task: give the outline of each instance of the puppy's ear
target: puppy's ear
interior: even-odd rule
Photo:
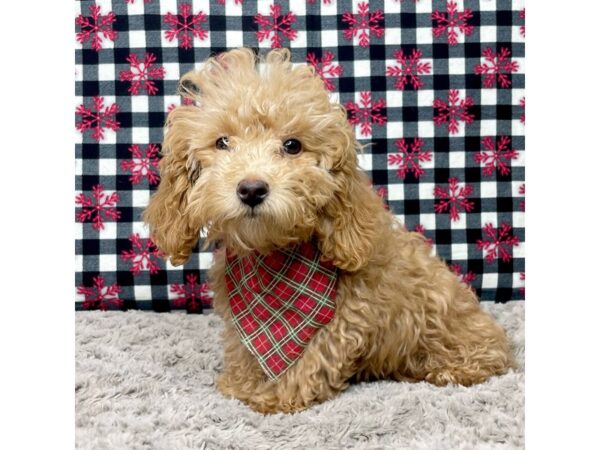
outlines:
[[[257,59],[256,55],[251,49],[245,48],[239,48],[213,56],[207,59],[199,70],[191,70],[182,76],[178,88],[179,94],[186,98],[191,99],[199,105],[202,105],[202,97],[218,95],[221,90],[231,90],[232,84],[239,87],[239,84],[247,82],[248,74],[254,72]]]
[[[177,265],[183,264],[189,257],[199,237],[200,224],[192,224],[185,212],[188,202],[188,196],[194,182],[199,175],[200,169],[199,164],[189,157],[190,153],[188,133],[180,128],[194,115],[194,107],[183,106],[175,109],[169,116],[169,121],[162,149],[163,157],[159,164],[161,180],[158,189],[152,196],[143,216],[145,222],[149,224],[151,236],[158,247],[169,256],[172,264]]]
[[[337,267],[347,271],[356,271],[366,265],[373,254],[375,237],[380,216],[385,210],[381,199],[373,190],[366,175],[358,167],[357,151],[361,148],[356,141],[352,130],[347,124],[344,111],[337,133],[332,134],[332,148],[331,159],[325,163],[329,165],[336,184],[336,189],[333,199],[325,206],[322,217],[316,229],[321,251],[326,259],[332,260]]]

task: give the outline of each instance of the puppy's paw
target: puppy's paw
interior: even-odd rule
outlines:
[[[274,398],[253,398],[245,402],[249,407],[255,411],[263,414],[292,413],[299,412],[308,408],[311,405],[301,402],[283,402]]]
[[[425,380],[428,382],[438,386],[445,386],[451,384],[459,384],[465,386],[469,386],[483,382],[491,376],[496,374],[489,371],[479,370],[471,370],[467,368],[443,368],[439,369],[436,369],[426,375]]]
[[[222,394],[227,397],[235,397],[235,390],[230,378],[227,373],[222,373],[217,376],[215,381],[218,391]]]

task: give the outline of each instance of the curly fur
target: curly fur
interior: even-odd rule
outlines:
[[[158,246],[178,265],[187,260],[202,230],[207,234],[207,243],[216,242],[240,255],[252,250],[264,252],[315,236],[323,256],[339,267],[335,318],[312,339],[299,361],[276,381],[268,380],[252,354],[242,345],[232,323],[224,279],[224,249],[217,250],[210,274],[215,310],[225,321],[224,343],[225,367],[216,384],[222,393],[236,397],[260,412],[296,411],[333,397],[348,386],[350,381],[386,378],[413,381],[425,380],[440,386],[451,383],[470,385],[505,372],[513,363],[505,333],[480,306],[476,297],[431,250],[422,235],[407,231],[384,207],[356,162],[359,147],[342,106],[331,102],[322,82],[308,65],[292,65],[288,50],[273,50],[260,62],[249,49],[236,49],[208,59],[200,70],[184,74],[180,86],[182,94],[196,101],[194,106],[179,106],[168,115],[161,165],[161,182],[146,211],[145,219]],[[271,187],[267,199],[252,210],[237,199],[236,186],[242,179],[262,179]],[[292,137],[302,142],[303,152],[293,156],[281,152],[282,142]],[[223,135],[229,138],[229,150],[217,150],[214,142]]]

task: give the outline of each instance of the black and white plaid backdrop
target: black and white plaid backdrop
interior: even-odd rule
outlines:
[[[434,249],[484,300],[505,301],[524,298],[524,236],[525,12],[523,0],[391,0],[381,1],[305,0],[292,1],[210,0],[108,0],[76,2],[75,20],[76,70],[76,201],[76,309],[149,309],[157,311],[184,309],[194,313],[211,306],[210,288],[206,283],[206,271],[211,263],[211,253],[196,251],[183,267],[173,267],[161,259],[140,217],[158,181],[157,166],[166,113],[182,100],[175,94],[178,77],[198,65],[211,54],[242,46],[251,47],[262,53],[275,46],[290,47],[294,62],[313,64],[335,99],[346,105],[350,122],[355,125],[357,139],[369,145],[360,157],[361,166],[371,175],[374,187],[408,229],[423,232],[431,241]]]

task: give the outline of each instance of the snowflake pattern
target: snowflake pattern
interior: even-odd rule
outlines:
[[[156,246],[151,238],[143,239],[139,236],[139,233],[135,233],[130,236],[129,240],[132,245],[132,249],[128,250],[123,250],[121,254],[121,259],[126,262],[130,262],[131,265],[130,270],[135,277],[140,274],[142,270],[148,270],[152,274],[156,274],[160,269],[159,263],[164,255]]]
[[[463,273],[460,265],[456,263],[449,265],[450,269],[459,277],[461,281],[470,287],[474,291],[475,289],[470,285],[477,277],[477,275],[471,271],[466,272],[468,273]]]
[[[519,186],[518,194],[525,196],[525,185],[524,183]],[[521,211],[525,212],[525,199],[521,200],[520,199],[519,206]]]
[[[511,248],[519,245],[519,240],[517,236],[510,235],[512,227],[506,223],[502,223],[498,231],[490,222],[483,227],[483,232],[488,238],[487,240],[483,239],[479,239],[476,244],[478,249],[485,252],[485,259],[489,264],[499,257],[500,257],[503,262],[509,262],[512,258]]]
[[[380,111],[386,106],[384,99],[380,98],[373,102],[372,103],[371,92],[365,91],[360,92],[360,99],[359,104],[350,101],[345,104],[345,107],[349,114],[348,122],[353,125],[360,125],[360,134],[366,137],[372,135],[372,124],[374,123],[382,127],[387,121],[387,117]]]
[[[144,153],[138,144],[136,144],[129,147],[129,150],[132,154],[132,159],[121,161],[121,168],[123,171],[132,173],[129,180],[135,185],[140,183],[142,178],[147,178],[149,185],[158,184],[160,178],[158,173],[159,157],[158,159],[159,146],[152,144],[148,145]]]
[[[421,163],[432,161],[432,152],[427,150],[422,149],[424,142],[422,139],[414,138],[412,144],[408,144],[406,140],[403,138],[395,141],[395,144],[399,151],[398,153],[388,155],[388,164],[392,166],[398,165],[397,176],[404,179],[408,173],[412,172],[417,179],[424,173],[424,169],[421,167]]]
[[[519,104],[523,111],[520,117],[520,122],[524,124],[525,124],[525,97],[523,97],[522,99],[521,97]]]
[[[389,204],[387,199],[388,195],[388,190],[386,187],[382,186],[375,190],[376,194],[382,199],[384,208],[389,210]]]
[[[270,7],[270,12],[269,16],[264,16],[259,13],[254,17],[254,21],[260,29],[256,33],[258,41],[262,42],[270,37],[271,44],[271,48],[281,48],[283,41],[282,35],[290,41],[296,39],[297,35],[297,30],[293,29],[292,25],[296,20],[296,15],[290,11],[282,16],[281,13],[281,6],[274,2]]]
[[[425,232],[427,231],[425,227],[421,224],[417,224],[414,229],[413,231],[419,233],[425,237],[426,242],[430,247],[433,246],[434,242],[432,238],[426,236]]]
[[[104,219],[110,219],[116,221],[120,218],[121,214],[116,208],[119,198],[118,194],[114,192],[110,194],[105,193],[102,185],[99,184],[92,187],[92,195],[88,196],[82,193],[76,196],[75,203],[81,206],[82,210],[76,214],[76,219],[81,222],[92,222],[92,228],[97,231],[104,229]]]
[[[438,10],[434,11],[431,16],[433,21],[437,22],[436,26],[432,28],[433,35],[437,38],[447,33],[447,41],[450,46],[458,45],[459,32],[467,36],[471,35],[475,27],[466,22],[474,16],[470,9],[466,9],[462,12],[458,11],[457,3],[453,1],[447,1],[447,13],[442,13]]]
[[[342,76],[343,68],[340,64],[333,64],[334,55],[332,52],[326,51],[323,55],[320,62],[314,53],[308,53],[306,59],[308,63],[314,67],[316,73],[320,76],[328,90],[332,91],[336,88],[331,80],[331,78]]]
[[[101,7],[94,4],[89,6],[90,16],[85,16],[81,13],[76,19],[76,24],[80,26],[81,31],[75,34],[77,41],[83,45],[86,41],[91,41],[91,48],[98,52],[102,49],[102,36],[106,39],[114,42],[117,39],[118,33],[112,29],[113,24],[116,20],[116,15],[111,11],[104,15],[101,14]]]
[[[188,274],[186,277],[186,283],[184,284],[175,283],[170,286],[170,291],[179,296],[173,302],[174,307],[185,307],[190,312],[201,312],[204,307],[211,307],[212,301],[212,297],[207,283],[198,283],[198,278],[196,274]]]
[[[186,49],[191,49],[194,37],[204,41],[208,36],[208,31],[202,28],[202,24],[207,21],[207,16],[202,10],[193,15],[190,3],[183,3],[178,7],[179,14],[173,14],[169,12],[165,15],[164,20],[171,28],[165,32],[165,36],[168,41],[172,41],[178,38],[179,47]]]
[[[467,213],[472,212],[474,206],[474,202],[466,198],[473,193],[473,188],[469,184],[462,187],[459,186],[457,178],[453,177],[448,180],[448,187],[444,189],[440,186],[435,186],[433,195],[441,200],[434,205],[434,211],[437,213],[441,213],[448,212],[451,221],[458,221],[460,217],[459,214],[459,209],[463,209]]]
[[[395,89],[403,90],[410,83],[415,90],[423,87],[424,83],[419,75],[431,73],[431,64],[428,62],[421,62],[422,52],[416,48],[414,48],[410,56],[404,54],[402,49],[396,50],[394,53],[394,57],[399,65],[391,66],[387,66],[386,75],[397,78],[394,84]]]
[[[468,124],[472,123],[474,119],[474,114],[470,113],[468,109],[473,106],[473,99],[469,96],[462,100],[458,90],[450,89],[447,102],[439,98],[434,99],[433,106],[436,110],[437,115],[434,116],[434,121],[435,125],[441,125],[447,122],[447,126],[449,134],[456,134],[459,130],[459,121],[462,121]]]
[[[93,286],[88,286],[82,285],[77,288],[77,293],[84,296],[84,300],[82,304],[83,309],[90,310],[98,310],[106,311],[112,305],[118,308],[122,308],[123,302],[118,296],[122,289],[116,283],[109,286],[105,286],[105,279],[99,275],[94,277],[93,278]]]
[[[519,28],[520,35],[524,38],[525,36],[525,8],[523,8],[519,13],[519,18],[520,18],[524,21],[522,25]]]
[[[181,105],[188,106],[195,105],[195,101],[190,98],[186,97],[182,97],[181,101]],[[172,103],[168,105],[167,109],[167,113],[169,113],[175,109],[179,105]]]
[[[525,298],[525,285],[524,285],[518,289],[523,299]],[[519,276],[519,280],[525,282],[525,272],[520,272]]]
[[[509,164],[511,159],[513,160],[519,158],[519,152],[509,147],[510,139],[508,136],[501,136],[496,144],[492,137],[486,137],[481,141],[485,149],[475,154],[474,157],[475,161],[484,165],[483,170],[482,169],[484,175],[489,176],[493,175],[494,171],[498,170],[500,174],[504,176],[509,174],[511,170]]]
[[[480,88],[512,88],[512,73],[522,72],[517,58],[511,58],[511,52],[519,57],[518,49],[523,45],[520,36],[525,37],[525,8],[515,10],[512,35],[499,45],[488,43],[495,50],[485,49],[481,58],[470,64],[471,75],[475,69],[475,80],[481,79]],[[76,20],[78,45],[94,55],[119,40],[115,47],[124,45],[125,37],[118,25],[125,19],[120,10],[114,9],[118,17],[106,6],[84,6]],[[76,129],[87,139],[101,142],[130,121],[120,113],[124,105],[112,103],[111,97],[92,96],[95,92],[87,95],[76,109]],[[125,70],[117,72],[124,91],[126,85],[131,95],[159,96],[154,98],[159,100],[163,94],[160,80],[164,80],[166,73],[160,61],[160,53],[150,50],[159,57],[136,50],[125,51],[119,62],[124,63],[126,58],[131,67],[121,64]],[[81,227],[98,232],[118,220],[121,225],[125,214],[124,198],[120,199],[116,192],[106,192],[101,184],[85,186],[85,190],[76,197],[76,221],[92,224]],[[434,3],[434,12],[425,14],[425,20],[431,16],[431,27],[435,42],[456,46],[465,39],[468,42],[479,39],[478,35],[473,38],[474,22],[472,11],[457,5],[457,0]],[[390,67],[386,67],[386,75],[390,77],[389,90],[392,85],[399,91],[425,89],[424,84],[429,85],[432,71],[431,55],[423,62],[421,50],[410,45],[394,52],[395,61],[390,59]],[[378,7],[378,3],[358,0],[353,9],[343,15],[339,31],[344,33],[345,40],[340,41],[340,46],[356,37],[355,46],[368,47],[369,43],[380,43],[387,23],[383,15],[372,23],[370,20],[376,13],[368,13]],[[480,163],[483,176],[494,176],[497,171],[499,176],[518,171],[515,161],[521,154],[509,145],[515,137],[502,135],[478,138],[483,140],[480,148],[471,148],[475,161]],[[366,137],[373,134],[375,124],[384,128],[387,121],[385,96],[379,92],[362,91],[359,86],[355,102],[346,102],[349,122],[357,128],[357,134]],[[440,179],[434,189],[434,202],[429,203],[437,214],[448,214],[453,222],[472,212],[477,204],[477,196],[473,197],[473,187],[450,178],[447,184]],[[202,8],[208,14],[206,7],[193,6],[192,1],[179,2],[177,8],[169,9],[175,19],[172,24],[167,21],[167,16],[163,16],[165,36],[170,30],[172,43],[176,37],[179,40],[171,45],[179,45],[181,48],[194,48],[194,28],[205,28],[200,39],[206,39],[211,29],[206,14],[200,12],[194,16],[193,9]],[[121,182],[127,177],[135,185],[147,182],[149,186],[159,184],[158,168],[160,147],[155,145],[128,145],[130,157],[119,162]],[[442,99],[432,108],[436,126],[444,125],[441,129],[445,135],[446,121],[450,135],[457,133],[461,123],[472,124],[478,109],[464,91],[455,90],[457,99],[451,99],[451,91],[435,92]],[[411,137],[395,141],[398,154],[388,154],[388,167],[404,179],[413,172],[415,179],[432,170],[427,168],[432,166],[424,163],[433,161],[433,151],[421,150],[426,145],[421,139],[417,146]],[[86,272],[84,285],[76,284],[78,293],[86,300],[80,299],[83,309],[101,309],[123,308],[121,288],[116,284],[108,285],[102,275]],[[201,283],[202,275],[186,275],[183,279],[171,280],[168,275],[173,306],[187,308],[191,312],[210,305],[210,292],[207,283]],[[264,20],[269,24],[257,28],[265,33],[262,41],[275,49],[274,41],[285,47],[291,40],[297,39],[298,20],[304,25],[303,18],[290,11],[283,17],[280,11],[287,6],[271,4],[271,14],[265,13]],[[314,46],[307,49],[306,62],[312,65],[328,90],[336,91],[338,84],[335,79],[343,76],[344,70],[352,72],[345,62],[353,57],[336,53],[335,47],[329,47],[331,51],[317,50]],[[511,248],[519,244],[518,238],[510,235],[516,232],[510,227],[513,226],[519,231],[521,225],[515,223],[502,224],[496,231],[490,223],[483,228],[481,244],[486,260],[510,260],[513,251]],[[124,261],[131,263],[131,272],[137,263],[138,274],[144,271],[155,273],[164,268],[153,252],[159,252],[151,239],[139,239],[136,247],[131,238],[131,250],[116,252]],[[525,211],[525,184],[513,175],[513,212]],[[464,261],[449,266],[464,283],[470,283],[478,276],[470,271]],[[516,96],[511,110],[516,124],[518,120],[525,125],[525,97]],[[168,99],[160,109],[170,111],[178,105],[195,104],[190,98]],[[377,179],[382,184],[372,187],[388,209],[387,201],[386,177]],[[524,297],[524,287],[517,280],[524,281],[526,273],[516,271],[513,285],[515,294],[519,289]],[[126,4],[152,3],[152,0],[121,0],[120,8],[127,10]],[[214,0],[221,5],[233,5],[250,4],[242,0]],[[435,227],[427,231],[421,223],[413,230],[435,237]],[[395,0],[404,4],[412,14],[414,4],[419,0]],[[333,0],[307,0],[308,5],[336,3]],[[285,16],[293,17],[288,24],[290,38],[278,26],[285,27]],[[77,69],[79,81],[87,77],[81,69]],[[197,15],[205,16],[195,24],[189,24]],[[119,130],[117,143],[128,134]],[[504,225],[509,227],[509,231],[502,237]],[[524,127],[513,125],[521,134]],[[518,242],[515,245],[508,243],[513,237]],[[273,15],[273,6],[279,7],[276,15]],[[252,41],[256,27],[249,33]],[[433,245],[433,238],[427,238],[428,244]],[[489,257],[495,246],[496,255]],[[427,119],[419,114],[419,122]],[[473,125],[468,130],[473,129],[476,135],[478,132]],[[144,248],[150,251],[144,256]],[[485,232],[487,228],[495,234]],[[517,214],[520,221],[524,216]],[[95,233],[92,233],[88,237],[92,239]],[[127,189],[127,181],[122,186]],[[502,240],[497,245],[496,238]],[[179,23],[188,20],[187,24]]]
[[[495,86],[497,80],[502,88],[507,88],[511,86],[510,74],[518,71],[519,67],[518,62],[510,61],[510,50],[504,46],[499,53],[495,54],[492,48],[483,49],[482,56],[485,60],[484,62],[475,66],[473,71],[478,75],[486,75],[483,82],[484,87],[491,88]]]
[[[370,42],[370,36],[373,35],[378,38],[383,37],[385,30],[379,23],[384,19],[384,11],[378,10],[372,13],[369,12],[369,2],[362,2],[358,4],[358,14],[353,14],[349,11],[345,12],[342,17],[342,21],[346,23],[348,27],[343,33],[344,39],[351,40],[358,35],[358,42],[361,47],[367,47]]]
[[[83,104],[79,105],[76,110],[76,114],[81,117],[81,121],[76,123],[76,127],[82,134],[87,130],[92,130],[92,138],[98,141],[104,140],[104,128],[110,129],[116,132],[120,127],[120,123],[116,119],[116,115],[119,110],[119,106],[115,103],[104,108],[104,97],[97,96],[93,98],[93,104],[92,108],[87,107]]]
[[[137,54],[130,54],[127,60],[132,67],[127,71],[121,71],[119,76],[121,81],[127,81],[131,82],[128,92],[132,95],[138,95],[141,89],[146,91],[148,95],[154,95],[159,91],[153,80],[160,79],[164,79],[166,71],[163,67],[159,67],[154,65],[157,59],[155,55],[151,53],[146,53],[143,62],[140,62]]]

